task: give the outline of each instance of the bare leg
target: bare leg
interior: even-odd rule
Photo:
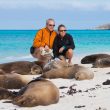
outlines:
[[[73,50],[72,49],[68,49],[68,51],[66,52],[66,56],[69,60],[68,61],[69,64],[73,63],[71,62],[73,55]]]
[[[40,48],[35,48],[34,54],[32,54],[33,57],[38,59],[39,61],[43,61],[46,62],[44,61],[48,62],[46,61],[51,60],[51,56],[47,55],[41,55],[41,53]]]
[[[40,50],[39,48],[35,48],[34,53],[31,55],[35,58],[39,58],[38,59],[41,57]]]

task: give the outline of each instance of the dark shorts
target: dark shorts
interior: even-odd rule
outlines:
[[[63,55],[66,59],[66,52],[69,50],[68,49],[64,50],[61,54],[60,52],[58,56],[59,56]]]
[[[35,50],[35,47],[31,46],[30,49],[30,53],[33,54]]]

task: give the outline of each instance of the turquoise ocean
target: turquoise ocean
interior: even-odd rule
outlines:
[[[8,62],[12,61],[23,60],[34,60],[30,54],[30,48],[33,42],[33,40],[37,31],[38,30],[0,30],[0,63]],[[110,30],[68,30],[67,33],[71,34],[73,37],[75,44],[76,47],[74,51],[75,56],[83,56],[91,54],[100,53],[110,53]]]

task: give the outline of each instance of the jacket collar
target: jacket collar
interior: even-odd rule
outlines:
[[[64,39],[65,38],[67,34],[66,33],[64,37],[59,36],[61,35],[59,33],[58,36],[60,39]]]
[[[46,27],[44,28],[50,33],[55,32],[53,31],[55,30],[51,31]]]

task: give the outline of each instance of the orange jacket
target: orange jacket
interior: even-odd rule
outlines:
[[[39,30],[36,35],[34,39],[33,46],[34,47],[44,47],[46,45],[50,47],[48,48],[52,48],[54,40],[54,39],[56,36],[56,32],[55,31],[51,32],[46,28],[42,28],[44,29]]]

